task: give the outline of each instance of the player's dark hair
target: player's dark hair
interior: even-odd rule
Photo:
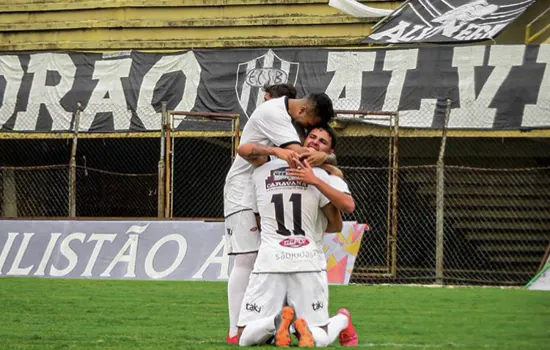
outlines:
[[[337,136],[336,132],[333,128],[328,125],[324,125],[326,126],[320,126],[311,128],[307,133],[308,135],[312,130],[316,129],[320,129],[326,131],[329,135],[331,139],[331,149],[335,149],[336,147],[337,140]]]
[[[287,96],[288,98],[295,99],[297,94],[296,88],[293,85],[289,84],[275,84],[271,85],[265,84],[263,87],[264,92],[269,93],[272,99],[273,98],[278,98],[283,96]]]
[[[312,113],[320,117],[321,119],[320,125],[326,127],[331,119],[334,117],[334,113],[332,101],[326,93],[311,93],[306,97],[312,109]]]

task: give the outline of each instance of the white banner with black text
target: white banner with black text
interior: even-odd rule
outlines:
[[[190,280],[227,280],[233,263],[225,250],[224,222],[182,221],[94,221],[76,220],[72,221],[42,220],[0,220],[0,276],[56,277],[61,278],[92,278]],[[346,221],[342,232],[325,235],[323,250],[327,259],[329,283],[345,284],[349,282],[362,237],[368,226]]]

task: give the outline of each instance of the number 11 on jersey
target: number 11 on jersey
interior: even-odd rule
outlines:
[[[287,227],[285,221],[285,205],[283,199],[283,194],[273,194],[271,201],[275,207],[275,215],[277,223],[277,233],[281,235],[287,236],[291,236],[291,232]],[[293,235],[306,235],[302,228],[302,195],[299,193],[292,193],[288,201],[292,204],[293,224]]]

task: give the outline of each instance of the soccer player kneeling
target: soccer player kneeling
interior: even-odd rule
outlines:
[[[309,347],[316,346],[321,347],[328,346],[338,337],[342,345],[357,345],[357,336],[348,311],[342,308],[336,316],[328,318],[328,285],[326,271],[326,261],[322,247],[323,235],[325,231],[336,232],[342,229],[342,220],[339,210],[330,203],[329,199],[314,186],[293,176],[286,161],[275,159],[255,169],[252,176],[252,185],[256,198],[251,201],[251,208],[261,216],[261,242],[254,269],[243,300],[238,323],[240,334],[239,345],[244,346],[264,344],[274,337],[277,346],[289,346],[291,341],[291,327],[293,326],[299,339],[299,346]],[[329,175],[321,169],[311,168],[307,162],[296,161],[298,169],[306,171],[323,183],[330,183]]]

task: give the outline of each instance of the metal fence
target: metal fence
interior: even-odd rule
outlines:
[[[475,130],[415,129],[398,125],[414,125],[414,113],[376,113],[346,109],[345,104],[340,103],[338,117],[334,125],[339,135],[337,150],[338,161],[356,201],[356,211],[344,219],[367,223],[371,229],[364,235],[351,282],[362,283],[429,283],[519,285],[526,283],[536,272],[550,243],[550,140],[547,132],[481,133]],[[233,157],[239,129],[237,116],[208,113],[170,113],[164,106],[162,131],[127,133],[79,133],[53,134],[40,138],[31,133],[14,137],[9,133],[0,134],[0,209],[3,217],[164,217],[223,218],[223,183]],[[452,109],[444,109],[451,124],[453,119]],[[440,121],[444,127],[445,114]]]
[[[233,114],[169,111],[168,116],[169,120],[167,132],[170,164],[167,173],[171,176],[168,187],[167,217],[219,218],[223,217],[223,189],[226,175],[230,168],[235,155],[239,134],[239,115]]]
[[[447,130],[446,125],[452,121],[451,101],[440,101],[445,104],[440,120],[442,127],[437,130],[414,130],[376,121],[365,124],[370,112],[350,111],[357,120],[350,122],[349,115],[339,117],[339,142],[336,152],[339,162],[356,200],[356,211],[346,219],[369,223],[370,229],[364,236],[354,270],[352,283],[436,283],[459,284],[523,285],[537,272],[550,243],[550,202],[548,198],[548,184],[550,180],[550,138],[524,137],[518,133],[496,132],[485,132],[482,137],[474,137],[479,130]],[[423,117],[413,114],[399,113],[399,125],[417,124],[413,117]],[[396,185],[389,185],[388,175],[391,171],[397,174]],[[396,161],[391,159],[393,144],[398,144]],[[392,231],[393,214],[397,216],[396,233]],[[398,130],[394,136],[389,130]],[[391,140],[398,136],[398,142]]]

